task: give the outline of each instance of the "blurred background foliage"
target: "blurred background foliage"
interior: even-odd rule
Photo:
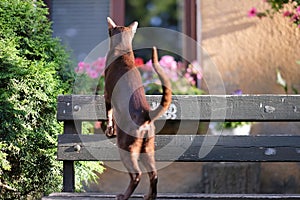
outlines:
[[[181,32],[182,30],[183,1],[173,0],[125,0],[125,24],[128,25],[134,21],[139,21],[139,28],[154,27],[165,28],[176,31]],[[175,34],[171,35],[152,35],[152,37],[146,39],[151,40],[164,41],[164,45],[169,44],[169,49],[175,49],[179,50],[182,49],[182,41]],[[148,61],[151,57],[151,54],[148,53],[152,51],[148,49],[136,49],[135,52],[136,57],[140,57]],[[182,60],[181,55],[177,55],[172,52],[167,51],[163,50],[159,50],[159,56],[170,55],[176,58],[176,60]],[[143,38],[141,38],[137,34],[133,42],[137,44],[139,43],[144,44]],[[153,31],[150,33],[154,34],[157,32]]]
[[[62,133],[62,125],[56,121],[56,99],[59,94],[71,93],[72,86],[74,79],[74,74],[71,69],[72,63],[69,58],[69,54],[56,38],[52,37],[51,24],[47,18],[48,10],[41,1],[23,0],[0,0],[0,7],[0,120],[0,199],[38,199],[42,196],[62,189],[62,164],[56,160],[57,135]],[[99,164],[91,166],[91,164],[77,163],[77,174],[84,170],[85,179],[93,177],[95,169],[103,169]]]
[[[180,4],[180,2],[173,0],[163,0],[165,1],[157,0],[127,0],[126,3],[126,24],[130,24],[134,20],[139,21],[140,26],[143,27],[155,26],[159,27],[170,28],[178,31],[181,29],[178,25],[178,19],[180,18],[181,12],[180,13],[178,7]]]

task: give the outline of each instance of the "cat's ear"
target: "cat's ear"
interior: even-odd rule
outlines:
[[[134,21],[136,22],[134,22],[128,26],[131,28],[131,29],[133,33],[135,33],[137,29],[138,25],[138,22]]]
[[[108,27],[109,29],[117,27],[116,26],[116,25],[110,17],[107,17]]]

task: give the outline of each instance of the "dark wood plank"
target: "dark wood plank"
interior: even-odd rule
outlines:
[[[213,136],[185,135],[158,135],[156,138],[156,161],[175,161],[198,162],[212,162],[216,161],[243,162],[270,161],[300,161],[300,136],[219,136],[221,137]],[[69,135],[60,135],[58,145],[58,160],[90,160],[113,161],[119,160],[119,154],[115,139],[107,139],[103,134],[91,135]]]
[[[66,192],[74,192],[75,190],[75,176],[74,161],[70,160],[65,160],[67,161],[63,161],[63,191]],[[70,133],[74,134],[78,134],[81,133],[82,129],[82,123],[79,121],[65,121],[64,124],[64,132],[66,135],[70,135]]]
[[[66,120],[68,121],[64,121],[64,126],[63,133],[66,134],[81,134],[82,128],[82,122],[80,121]]]
[[[227,95],[202,95],[198,96],[188,95],[174,95],[170,110],[160,119],[185,120],[220,121],[226,120],[227,121],[300,121],[300,95],[243,95],[239,96]],[[68,120],[106,120],[104,100],[102,96],[78,95],[60,95],[58,98],[58,108],[57,119],[61,121]],[[147,96],[150,105],[157,105],[160,101],[160,96],[152,95]]]
[[[217,200],[244,200],[263,199],[294,200],[298,200],[300,199],[300,195],[298,194],[207,194],[195,193],[173,194],[167,194],[163,193],[163,194],[159,193],[157,197],[157,199],[161,200],[166,199],[170,200],[171,199],[194,199]],[[51,194],[47,197],[43,197],[42,200],[53,200],[70,199],[77,200],[96,199],[100,200],[101,199],[114,199],[116,198],[116,194],[98,193],[52,193],[54,194]],[[133,199],[141,199],[143,198],[143,194],[134,194],[130,197]]]
[[[63,163],[63,192],[75,192],[75,176],[74,161],[70,160],[64,160]]]

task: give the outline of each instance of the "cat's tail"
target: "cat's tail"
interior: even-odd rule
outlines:
[[[158,118],[166,112],[168,108],[171,103],[172,99],[172,95],[171,84],[169,79],[165,73],[163,69],[160,65],[158,61],[158,56],[156,47],[153,47],[152,52],[152,64],[154,69],[158,75],[159,78],[161,82],[163,91],[161,101],[159,106],[154,110],[150,111],[149,116],[151,120],[152,121],[153,121]]]

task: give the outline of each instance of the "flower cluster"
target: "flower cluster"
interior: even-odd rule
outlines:
[[[104,57],[99,57],[97,60],[92,63],[79,62],[77,67],[75,68],[75,72],[78,74],[85,74],[89,76],[90,78],[95,79],[99,77],[101,75],[103,75],[105,67],[106,58]]]
[[[177,62],[172,56],[166,55],[161,57],[159,63],[164,69],[164,70],[171,80],[172,86],[173,91],[178,94],[202,94],[203,92],[197,88],[197,81],[201,81],[202,77],[202,70],[197,60],[187,65],[179,61]],[[76,66],[75,71],[78,75],[82,75],[87,78],[82,78],[81,82],[89,83],[91,81],[84,79],[97,79],[99,78],[104,81],[103,77],[104,75],[106,57],[101,57],[92,63],[79,62],[77,68]],[[151,60],[145,63],[142,58],[137,57],[135,60],[135,64],[140,70],[144,83],[144,85],[148,94],[159,92],[161,87],[159,86],[160,82],[158,77],[156,73],[154,73]]]
[[[197,61],[193,61],[191,64],[185,65],[183,62],[177,61],[171,55],[166,55],[161,57],[159,64],[163,67],[165,72],[169,77],[171,81],[172,85],[173,92],[179,94],[200,94],[203,92],[197,88],[197,81],[201,81],[203,75],[200,65]],[[144,64],[141,58],[136,58],[136,66],[139,66],[141,73],[145,83],[146,92],[150,93],[155,91],[158,88],[159,80],[156,73],[153,73],[151,60],[150,60]]]
[[[202,78],[202,70],[198,62],[194,61],[186,67],[183,63],[179,61],[179,62],[175,61],[174,57],[168,55],[164,55],[160,60],[159,63],[164,69],[166,73],[173,82],[179,81],[177,80],[181,77],[182,77],[186,78],[190,84],[194,86],[196,85],[196,81],[195,79],[201,80]],[[152,72],[152,64],[150,59],[146,64],[142,63],[141,65],[136,65],[139,66],[142,70],[142,74],[144,75],[150,72]],[[136,58],[136,62],[137,60],[139,64],[141,59],[142,58]],[[151,76],[144,76],[147,77],[151,78]]]
[[[278,12],[282,13],[282,16],[290,19],[290,21],[297,25],[298,28],[300,28],[300,4],[299,0],[284,0],[286,1],[278,0],[263,0],[263,2],[269,3],[273,11],[267,10],[263,12],[258,12],[256,8],[254,7],[251,8],[248,12],[248,16],[251,17],[255,17],[255,16],[259,17],[263,17],[268,15],[272,15],[271,16],[275,13]]]

